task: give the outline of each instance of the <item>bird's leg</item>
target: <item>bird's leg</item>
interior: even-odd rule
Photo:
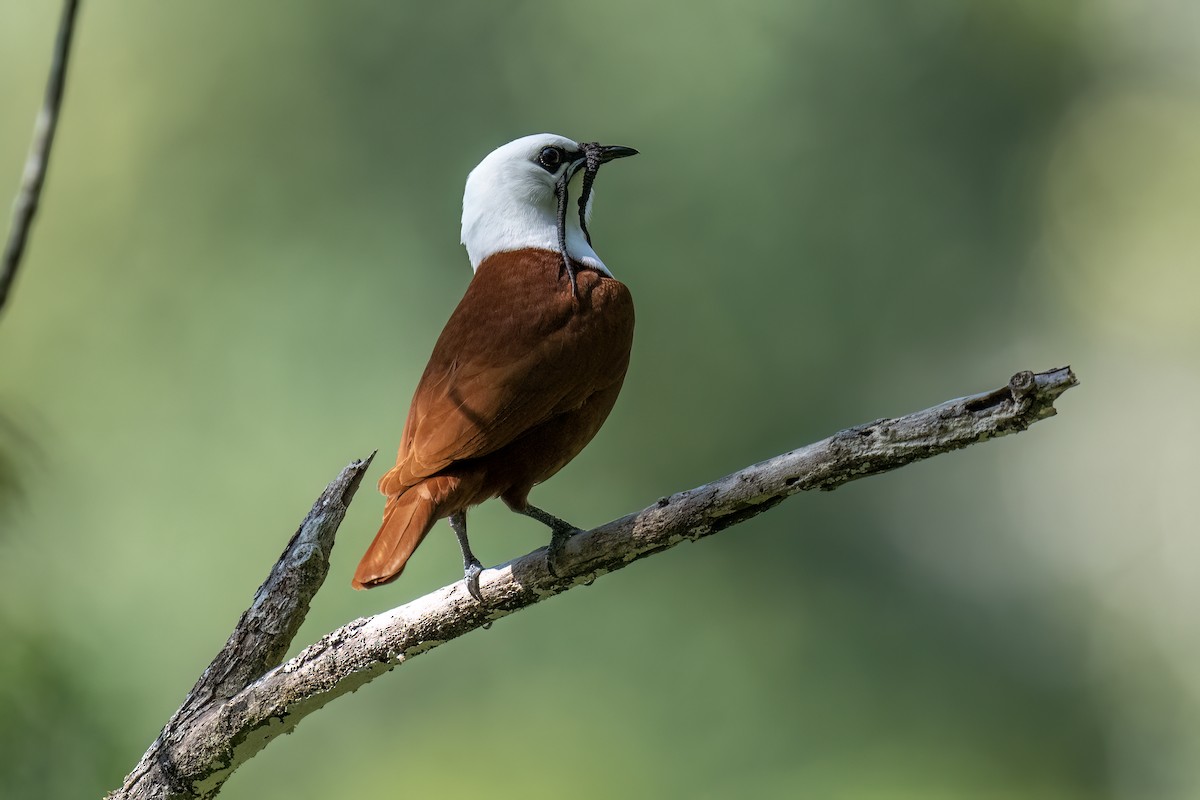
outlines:
[[[464,561],[464,567],[465,585],[470,595],[478,602],[482,604],[483,600],[479,587],[479,579],[483,568],[481,563],[475,556],[471,550],[467,536],[466,517],[465,511],[461,511],[449,516],[449,522],[457,537]]]
[[[551,528],[552,535],[547,554],[547,566],[552,575],[558,577],[554,564],[558,555],[569,538],[583,531],[570,523],[528,503],[524,508],[512,508],[517,512],[536,520]]]

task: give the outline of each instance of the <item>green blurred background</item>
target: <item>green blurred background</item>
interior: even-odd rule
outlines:
[[[661,3],[170,2],[85,3],[57,149],[31,250],[0,331],[0,797],[95,797],[119,784],[220,644],[314,497],[351,458],[394,452],[411,392],[435,338],[471,275],[457,236],[461,188],[468,170],[495,145],[538,130],[635,146],[643,155],[603,171],[592,229],[604,260],[633,290],[640,318],[633,362],[621,401],[596,442],[533,498],[579,524],[596,524],[841,428],[1001,385],[1014,371],[1073,364],[1084,385],[1060,400],[1061,416],[1026,433],[783,506],[718,538],[675,550],[435,651],[326,708],[240,769],[224,798],[386,796],[466,797],[1189,798],[1200,796],[1197,494],[1200,378],[1200,5],[1161,0]],[[437,528],[399,583],[367,594],[349,590],[350,572],[376,528],[382,500],[364,488],[343,526],[331,573],[296,646],[350,619],[394,606],[461,576],[449,528]],[[15,191],[44,81],[59,4],[9,1],[0,10],[0,197]],[[477,553],[493,565],[545,543],[545,529],[492,503],[472,515]]]

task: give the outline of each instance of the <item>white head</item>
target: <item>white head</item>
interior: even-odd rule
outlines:
[[[580,195],[586,160],[585,147],[594,148],[602,162],[637,152],[625,147],[584,145],[557,134],[535,134],[512,141],[491,152],[468,176],[464,193],[461,236],[474,269],[494,253],[527,248],[538,248],[560,252],[558,223],[556,185],[566,173],[570,201],[566,216],[566,248],[570,257],[589,267],[611,275],[588,242],[579,221],[577,199]],[[590,221],[593,194],[589,194],[584,217]]]

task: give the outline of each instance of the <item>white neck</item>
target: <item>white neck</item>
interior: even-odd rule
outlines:
[[[560,137],[540,135],[518,140],[496,150],[481,162],[468,176],[464,193],[461,234],[461,242],[466,246],[473,270],[494,253],[530,248],[560,252],[557,219],[557,206],[552,179],[543,169],[532,162],[526,151],[544,141],[561,142],[572,150],[579,145]],[[569,204],[566,223],[566,249],[571,258],[586,266],[612,276],[587,240],[580,225],[577,202],[582,190],[583,168],[572,176],[568,186]],[[587,203],[586,216],[590,219],[593,197]]]
[[[467,249],[473,270],[494,253],[530,248],[560,252],[556,212],[528,204],[509,204],[502,207],[493,206],[469,216],[464,212],[462,231],[462,242]],[[571,258],[591,268],[612,275],[587,240],[581,229],[577,216],[568,214],[566,230],[566,248]]]

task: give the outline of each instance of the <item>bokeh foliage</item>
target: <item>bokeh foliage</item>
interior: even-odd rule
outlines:
[[[1062,400],[1063,416],[1029,433],[785,505],[715,540],[660,557],[423,657],[316,715],[236,774],[223,797],[336,797],[386,793],[448,797],[1188,798],[1199,792],[1194,508],[1200,465],[1193,399],[1200,388],[1200,103],[1197,11],[1166,0],[903,2],[604,3],[131,2],[84,7],[58,148],[29,257],[0,336],[0,797],[94,797],[119,783],[213,653],[313,498],[349,459],[395,447],[409,396],[439,329],[470,277],[456,231],[463,177],[490,148],[544,129],[641,149],[601,174],[592,230],[603,258],[631,287],[640,311],[634,361],[621,402],[593,446],[534,498],[579,524],[594,524],[841,428],[991,387],[1018,369],[1074,364],[1085,385]],[[437,528],[399,583],[371,593],[351,593],[347,580],[376,523],[381,502],[364,490],[344,524],[331,575],[297,643],[455,579],[460,564],[449,529]],[[52,3],[8,3],[0,12],[0,192],[16,184],[44,77],[57,9]],[[488,505],[473,514],[477,553],[493,564],[542,544],[538,526]]]

